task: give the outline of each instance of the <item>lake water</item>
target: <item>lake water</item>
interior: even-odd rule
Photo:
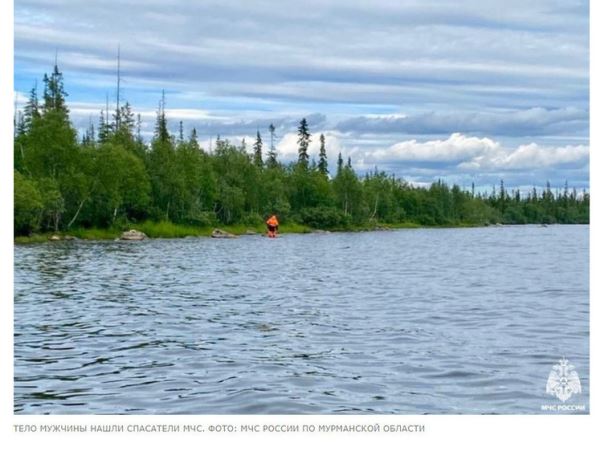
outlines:
[[[498,413],[541,413],[542,404],[564,404],[546,392],[546,382],[552,367],[564,356],[576,367],[583,390],[565,403],[589,406],[589,226],[519,226],[463,229],[422,229],[359,233],[285,235],[276,240],[248,235],[232,241],[203,238],[133,242],[63,242],[15,247],[14,364],[14,412],[22,414],[80,414],[95,413],[169,414]]]

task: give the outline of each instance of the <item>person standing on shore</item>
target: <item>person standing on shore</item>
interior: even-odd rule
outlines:
[[[272,215],[266,222],[268,231],[267,233],[269,238],[274,238],[278,235],[277,234],[279,223],[277,218],[276,215]]]

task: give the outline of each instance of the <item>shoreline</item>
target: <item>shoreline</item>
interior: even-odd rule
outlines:
[[[38,233],[27,236],[16,236],[13,241],[14,245],[40,244],[46,242],[55,242],[83,240],[88,241],[117,241],[125,230],[134,229],[145,233],[149,239],[178,239],[202,237],[210,237],[213,230],[217,228],[237,236],[243,236],[262,235],[266,233],[261,226],[240,224],[227,226],[221,225],[200,227],[181,225],[164,222],[159,223],[148,222],[140,224],[132,224],[125,229],[100,229],[96,228],[82,229],[76,229],[65,232],[52,232]],[[502,227],[531,225],[543,227],[551,225],[589,225],[589,223],[571,224],[556,223],[552,224],[533,223],[523,224],[468,224],[426,225],[407,222],[405,223],[367,225],[342,228],[327,228],[319,229],[295,223],[280,226],[279,234],[314,234],[344,232],[362,232],[387,231],[405,229],[433,229]],[[52,240],[53,235],[60,238]]]

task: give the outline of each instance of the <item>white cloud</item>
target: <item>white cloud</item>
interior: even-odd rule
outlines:
[[[520,145],[513,148],[504,146],[499,142],[487,137],[468,136],[458,133],[453,133],[446,139],[423,141],[411,140],[401,141],[386,147],[370,150],[366,150],[351,144],[347,137],[334,130],[324,131],[330,164],[334,163],[340,151],[344,158],[351,157],[355,168],[361,170],[371,170],[376,166],[383,167],[397,163],[410,163],[415,167],[432,164],[447,168],[453,168],[454,172],[469,171],[510,171],[530,169],[559,168],[565,166],[582,168],[588,164],[589,146],[582,145],[551,146],[534,143]],[[285,134],[276,146],[281,158],[287,161],[295,159],[297,155],[297,134],[291,132]],[[315,134],[309,148],[309,154],[316,157],[319,151],[318,134]]]
[[[588,164],[589,154],[589,146],[585,145],[549,146],[542,146],[534,143],[524,145],[520,145],[515,149],[502,149],[498,152],[494,154],[479,155],[472,159],[459,165],[460,169],[482,170],[480,169],[495,170],[536,169],[560,166],[569,166],[574,165],[583,166]]]
[[[444,140],[435,140],[423,142],[412,140],[399,142],[386,149],[380,149],[365,153],[366,160],[371,161],[379,161],[384,162],[393,160],[402,161],[446,162],[461,161],[497,151],[501,147],[499,143],[487,138],[468,137],[459,133],[453,133],[450,137]]]
[[[589,145],[579,145],[552,146],[533,143],[519,145],[515,148],[505,147],[499,142],[486,137],[471,137],[458,133],[454,133],[446,139],[420,142],[416,140],[400,141],[388,147],[362,152],[354,152],[353,157],[367,168],[379,163],[390,164],[397,162],[410,162],[417,167],[421,164],[438,164],[448,167],[453,167],[459,171],[510,171],[519,170],[570,167],[582,168],[588,164],[589,156]]]

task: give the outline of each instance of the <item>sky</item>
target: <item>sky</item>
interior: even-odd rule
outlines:
[[[313,139],[309,152],[317,156],[320,133],[325,135],[330,165],[333,170],[339,152],[361,175],[376,168],[423,186],[439,178],[464,187],[487,189],[503,180],[506,187],[556,186],[589,187],[589,2],[573,0],[464,0],[458,1],[390,0],[217,1],[51,0],[14,0],[15,102],[22,108],[29,91],[53,66],[55,57],[64,75],[72,121],[80,131],[97,119],[107,100],[111,109],[116,105],[117,48],[121,56],[121,99],[129,101],[142,118],[145,138],[151,138],[156,110],[164,88],[170,129],[175,133],[181,119],[187,134],[195,126],[203,146],[209,150],[217,135],[239,144],[244,137],[250,148],[259,129],[268,144],[268,125],[276,125],[276,147],[281,159],[289,162],[297,157],[296,128],[300,119],[306,116]]]

